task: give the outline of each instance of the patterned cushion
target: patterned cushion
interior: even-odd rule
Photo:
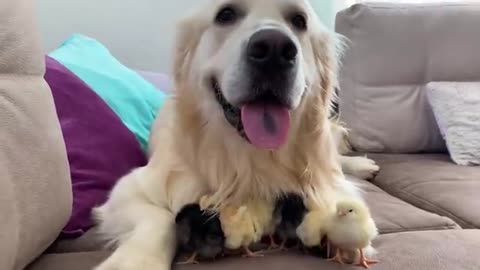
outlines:
[[[454,162],[460,165],[480,165],[480,82],[432,82],[427,85],[427,95],[441,132],[446,142],[451,157]]]

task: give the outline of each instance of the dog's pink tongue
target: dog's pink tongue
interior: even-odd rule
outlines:
[[[256,103],[245,105],[241,108],[241,117],[245,132],[248,138],[252,144],[260,148],[263,148],[271,150],[275,150],[281,147],[286,141],[290,124],[290,117],[288,109],[283,106],[260,103]]]

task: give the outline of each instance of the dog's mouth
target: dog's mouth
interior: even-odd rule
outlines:
[[[225,117],[231,126],[235,128],[240,136],[248,141],[250,141],[246,135],[241,118],[241,111],[239,108],[235,107],[228,102],[223,95],[219,84],[216,78],[212,76],[211,80],[212,88],[217,102],[222,108]]]
[[[215,97],[218,103],[222,108],[225,117],[228,123],[237,130],[239,135],[253,145],[257,147],[271,150],[275,150],[281,147],[286,142],[290,125],[290,115],[288,106],[278,103],[274,97],[268,96],[262,96],[242,104],[240,108],[234,106],[228,102],[224,96],[220,85],[215,77],[212,77],[211,82]]]

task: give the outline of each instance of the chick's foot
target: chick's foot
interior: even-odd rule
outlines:
[[[282,241],[278,248],[279,251],[286,251],[290,250],[286,247],[287,243],[287,240],[282,240]]]
[[[186,261],[179,262],[176,264],[181,265],[198,264],[200,263],[196,260],[197,254],[196,252],[192,254]]]
[[[277,244],[273,235],[269,235],[270,244],[269,245],[268,250],[272,250],[280,248],[281,247]]]
[[[336,251],[335,256],[332,258],[326,260],[329,261],[334,261],[343,265],[344,263],[342,256],[342,254],[341,249],[337,248]]]
[[[360,257],[359,261],[358,266],[362,266],[367,269],[369,268],[369,265],[375,264],[379,262],[378,260],[374,260],[366,258],[362,249],[359,249],[360,253]]]
[[[253,258],[264,257],[263,253],[262,255],[261,252],[262,251],[257,252],[253,252],[247,247],[244,248],[245,253],[242,256],[242,257],[247,258]]]
[[[330,258],[331,248],[331,244],[329,240],[327,238],[327,242],[326,240],[325,243],[324,242],[321,247],[322,249],[325,245],[326,247],[326,254],[327,258]]]

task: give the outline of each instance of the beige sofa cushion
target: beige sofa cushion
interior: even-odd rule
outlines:
[[[386,191],[403,200],[425,210],[450,218],[464,228],[480,228],[480,201],[479,197],[480,187],[480,167],[468,167],[456,165],[452,162],[447,154],[415,155],[404,155],[372,154],[368,157],[375,159],[382,169],[372,182]]]
[[[353,178],[349,178],[359,184],[365,192],[365,198],[370,209],[373,217],[381,234],[383,234],[410,231],[441,230],[448,229],[460,229],[461,227],[449,218],[440,216],[436,214],[425,211],[399,199],[387,193],[380,188],[368,182],[360,180],[356,180]]]
[[[339,102],[341,118],[351,130],[351,143],[359,152],[398,152],[407,153],[425,151],[442,151],[446,149],[424,91],[425,84],[431,81],[473,81],[480,80],[480,3],[463,4],[456,3],[406,5],[404,4],[359,4],[337,14],[336,31],[348,39],[348,48],[344,57],[340,74],[340,83]]]
[[[96,227],[93,227],[80,237],[73,239],[60,239],[50,246],[46,253],[68,253],[85,252],[89,252],[105,250],[111,249],[111,245],[109,245],[109,241],[100,234],[98,232]]]
[[[33,7],[36,1],[26,0],[17,0],[13,1],[0,1],[0,170],[0,270],[21,269],[45,250],[55,239],[69,217],[72,203],[68,164],[63,140],[50,91],[43,79],[44,65],[38,38],[34,24],[34,17]]]
[[[453,229],[460,229],[460,226],[449,218],[440,216],[423,210],[394,197],[371,183],[348,176],[348,178],[361,186],[365,192],[365,197],[370,208],[379,230],[383,234],[410,231],[440,230]],[[49,248],[48,253],[65,253],[88,252],[98,251],[107,246],[107,241],[99,235],[94,227],[87,232],[82,237],[75,239],[69,239],[58,241]]]
[[[452,270],[456,269],[469,270],[477,270],[480,263],[480,230],[449,230],[445,231],[412,232],[381,235],[374,241],[374,245],[379,251],[378,258],[381,262],[370,269],[378,270]],[[180,265],[174,266],[175,270],[189,269],[194,270],[214,270],[218,269],[241,270],[248,269],[252,270],[279,269],[326,270],[353,269],[364,269],[350,266],[343,267],[336,263],[329,262],[324,259],[291,250],[287,252],[266,252],[265,257],[253,259],[248,259],[236,257],[222,258],[214,262],[203,262],[198,265]],[[92,269],[106,258],[107,254],[103,252],[93,252],[89,253],[50,254],[43,257],[26,270],[81,270]]]

